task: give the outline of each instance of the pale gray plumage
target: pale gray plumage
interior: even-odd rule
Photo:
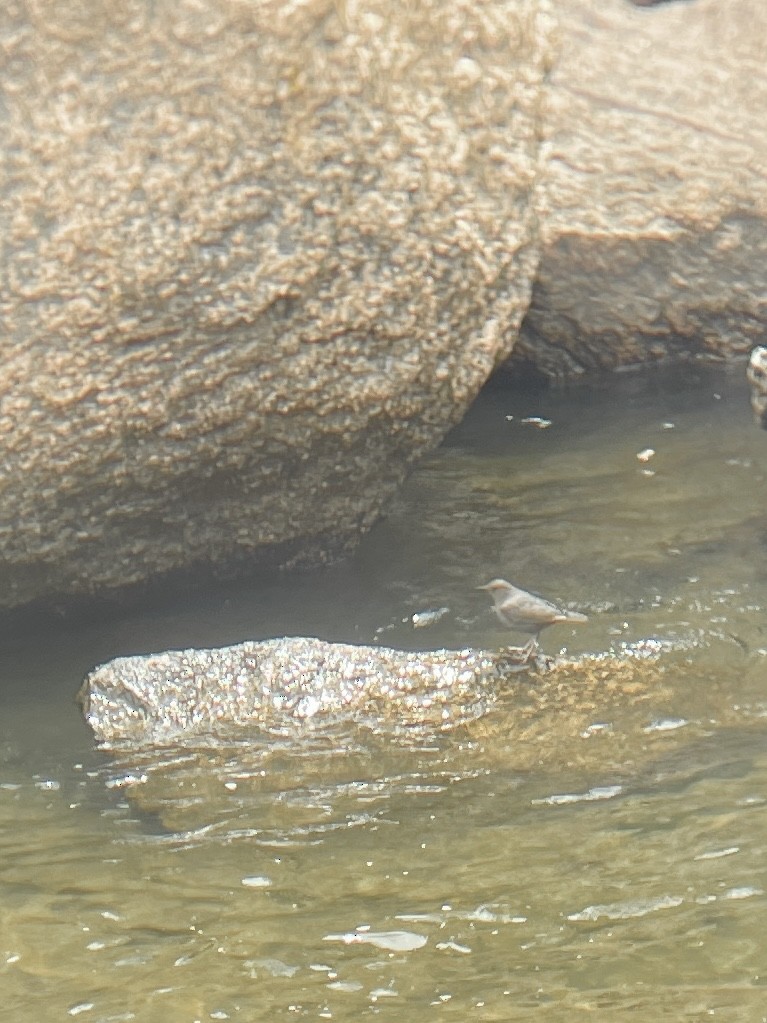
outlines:
[[[496,579],[478,588],[489,592],[493,599],[495,612],[501,622],[513,630],[533,635],[525,649],[531,652],[537,645],[540,632],[551,625],[567,622],[582,623],[588,620],[586,616],[580,613],[561,608],[545,599],[521,589],[502,579]]]

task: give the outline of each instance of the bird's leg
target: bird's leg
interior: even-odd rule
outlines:
[[[538,638],[538,634],[534,634],[522,649],[526,661],[529,661],[538,647],[539,643]]]

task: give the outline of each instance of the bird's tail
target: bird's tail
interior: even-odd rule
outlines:
[[[588,617],[580,612],[570,611],[568,610],[564,612],[566,616],[566,620],[569,622],[578,623],[584,623],[588,621]]]

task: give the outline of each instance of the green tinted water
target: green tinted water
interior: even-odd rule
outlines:
[[[8,642],[0,664],[0,1019],[155,1021],[385,1018],[415,1020],[761,1020],[767,1018],[767,970],[763,936],[767,886],[767,500],[767,436],[752,427],[741,373],[689,372],[679,380],[618,378],[609,390],[533,396],[489,391],[439,452],[421,468],[352,562],[323,573],[211,594],[161,614]],[[72,698],[89,666],[116,654],[295,633],[415,648],[502,644],[508,639],[473,587],[497,574],[588,611],[589,625],[552,629],[542,637],[546,651],[600,651],[649,638],[666,644],[665,670],[648,692],[577,706],[564,695],[533,691],[524,721],[512,696],[484,719],[450,733],[403,735],[385,721],[253,737],[236,746],[109,754],[96,751]],[[415,628],[412,615],[444,608],[427,627]],[[520,421],[530,415],[552,420],[548,429]]]

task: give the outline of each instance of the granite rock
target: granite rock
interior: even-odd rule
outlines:
[[[242,731],[364,717],[395,720],[414,726],[430,725],[441,727],[482,715],[494,698],[492,684],[505,675],[526,669],[527,663],[521,651],[517,661],[509,651],[448,650],[409,652],[382,647],[331,643],[312,638],[288,637],[213,649],[193,649],[117,658],[94,669],[86,678],[78,696],[86,718],[98,741],[108,745],[127,741],[139,744],[173,742],[182,738],[231,736]]]
[[[439,442],[513,344],[528,300],[537,259],[534,193],[538,182],[541,84],[553,51],[549,0],[432,0],[394,7],[384,2],[204,0],[65,3],[8,1],[0,14],[3,77],[0,113],[4,170],[0,193],[2,363],[0,421],[3,433],[0,556],[3,572],[0,607],[118,591],[191,568],[226,576],[263,566],[319,563],[346,552],[372,523],[415,459]]]
[[[582,714],[596,709],[603,700],[645,693],[658,685],[659,659],[665,645],[651,639],[622,647],[620,651],[573,659],[551,658],[541,653],[530,659],[522,648],[405,651],[386,647],[333,643],[309,637],[286,637],[211,649],[192,649],[119,657],[97,667],[86,676],[78,696],[85,718],[99,743],[107,747],[232,740],[272,729],[286,729],[299,736],[316,725],[326,729],[337,722],[369,722],[394,731],[399,728],[439,731],[482,718],[494,705],[506,688],[529,676],[537,695],[523,700],[538,707],[552,702]],[[520,724],[529,715],[520,711]]]
[[[763,271],[767,255],[767,134],[763,129],[767,76],[763,43],[767,30],[767,7],[759,0],[705,0],[640,9],[619,0],[562,0],[557,4],[561,51],[549,83],[547,187],[542,218],[542,256],[531,305],[513,361],[529,361],[551,378],[678,357],[722,357],[743,355],[764,336],[767,325],[767,287]]]

